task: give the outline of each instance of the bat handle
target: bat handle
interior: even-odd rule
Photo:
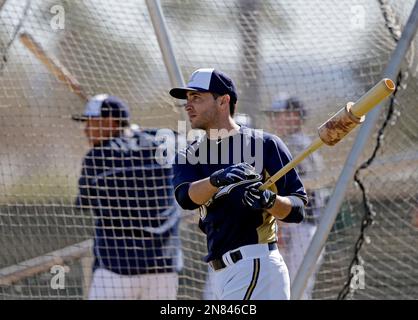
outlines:
[[[259,190],[260,190],[264,191],[282,177],[288,172],[292,169],[296,167],[300,162],[323,145],[325,143],[319,138],[318,138],[312,142],[304,151],[288,163],[275,174],[268,179],[264,184],[260,186]]]

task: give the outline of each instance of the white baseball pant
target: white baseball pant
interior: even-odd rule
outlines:
[[[222,258],[227,267],[210,273],[214,291],[215,298],[221,300],[290,300],[290,281],[287,268],[281,255],[277,249],[270,251],[267,244],[257,244],[244,246],[230,251],[224,254]],[[242,259],[233,264],[229,255],[231,251],[241,250]]]
[[[168,273],[142,274],[132,276],[120,275],[103,268],[99,268],[94,271],[91,285],[88,297],[89,300],[174,300],[177,298],[178,283],[178,273]]]

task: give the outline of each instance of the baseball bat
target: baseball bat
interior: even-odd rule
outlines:
[[[260,186],[259,190],[265,190],[292,169],[296,167],[299,163],[312,153],[318,149],[324,144],[332,146],[340,141],[359,124],[363,122],[367,113],[395,91],[396,86],[392,79],[384,78],[368,91],[355,103],[350,102],[318,128],[319,137],[312,142],[309,146],[281,169],[267,180],[264,184]]]
[[[58,59],[45,51],[39,43],[34,40],[32,36],[27,33],[22,33],[19,37],[22,44],[32,52],[38,60],[40,60],[57,79],[66,84],[69,89],[76,94],[85,102],[90,98],[84,91],[79,83],[73,75],[60,63]]]

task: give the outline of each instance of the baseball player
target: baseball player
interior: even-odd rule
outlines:
[[[299,224],[290,224],[278,223],[278,245],[288,268],[291,282],[292,283],[295,278],[312,239],[316,231],[319,220],[320,210],[324,207],[328,193],[326,189],[320,189],[316,190],[307,190],[310,199],[309,204],[305,209],[306,214],[303,222]],[[307,136],[302,134],[302,126],[306,111],[299,100],[282,93],[273,103],[271,110],[267,110],[271,114],[272,126],[277,134],[279,136],[285,140],[288,147],[294,153],[299,153],[306,148],[310,144],[310,140]],[[319,153],[313,153],[298,166],[298,172],[302,178],[307,174],[323,169],[324,165]],[[312,292],[314,287],[316,272],[310,277],[302,298],[307,300],[312,299]],[[323,259],[324,254],[324,250],[322,250],[315,270],[318,271]]]
[[[203,290],[202,296],[204,300],[215,300],[216,298],[213,287],[213,279],[215,271],[208,265],[208,271],[206,277],[205,284]],[[253,127],[253,122],[251,116],[247,114],[239,113],[235,113],[233,118],[236,124],[246,127],[251,128]]]
[[[185,106],[192,128],[206,130],[206,135],[188,146],[183,152],[179,152],[173,166],[175,193],[178,203],[186,210],[200,209],[199,227],[206,234],[208,254],[204,259],[214,271],[213,284],[216,298],[224,300],[275,299],[290,299],[290,282],[287,268],[277,246],[275,218],[288,223],[298,223],[304,219],[304,206],[307,202],[307,196],[299,176],[295,170],[290,171],[270,188],[264,191],[258,190],[264,180],[272,175],[290,161],[291,157],[287,148],[279,138],[273,135],[237,125],[233,119],[237,101],[237,92],[233,81],[225,74],[216,69],[196,69],[185,88],[174,88],[169,92],[173,97],[187,100]]]
[[[178,284],[178,272],[181,267],[181,255],[178,231],[180,210],[175,201],[172,182],[173,174],[171,164],[164,165],[157,162],[155,154],[160,143],[155,138],[156,130],[140,130],[137,126],[129,125],[129,111],[127,105],[117,97],[106,95],[97,95],[89,100],[82,115],[74,115],[72,119],[86,122],[85,133],[89,141],[91,148],[84,158],[79,183],[79,193],[76,203],[77,207],[93,210],[95,217],[94,262],[92,281],[88,299],[176,299]]]

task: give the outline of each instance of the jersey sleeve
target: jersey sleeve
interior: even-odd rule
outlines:
[[[194,165],[189,163],[188,158],[187,160],[188,149],[185,149],[178,152],[175,159],[173,166],[173,171],[174,175],[173,180],[173,185],[175,190],[180,186],[186,183],[190,183],[204,178],[199,173],[198,168],[198,164]]]
[[[264,168],[268,176],[272,176],[293,159],[292,158],[290,151],[281,139],[272,135],[266,138],[265,146],[264,150],[265,164]],[[302,199],[306,205],[308,201],[307,194],[299,175],[295,169],[292,169],[278,180],[275,184],[277,188],[277,193],[281,196],[296,196]]]

